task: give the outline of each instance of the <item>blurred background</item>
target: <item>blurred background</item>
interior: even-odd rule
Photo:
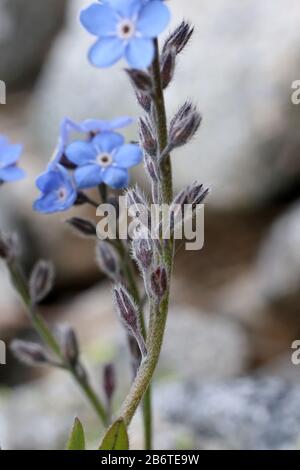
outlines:
[[[196,30],[191,44],[179,59],[176,76],[167,94],[169,118],[187,97],[196,102],[204,116],[201,132],[191,144],[173,155],[176,190],[196,179],[212,188],[205,210],[205,247],[199,252],[187,252],[178,247],[167,336],[154,388],[156,448],[227,449],[295,449],[300,443],[300,368],[291,363],[291,343],[300,336],[300,107],[291,103],[292,82],[300,78],[300,5],[298,0],[188,0],[169,0],[175,26],[183,18],[194,21]],[[128,114],[136,117],[140,112],[120,64],[113,69],[99,70],[92,68],[87,61],[87,50],[93,39],[78,24],[78,12],[89,0],[0,0],[0,77],[7,85],[7,105],[0,105],[0,133],[25,146],[22,164],[28,175],[26,181],[2,187],[0,201],[0,229],[18,231],[22,242],[24,269],[28,271],[39,257],[53,260],[57,271],[55,289],[41,308],[49,323],[71,323],[77,330],[81,339],[84,360],[91,369],[95,386],[101,394],[101,370],[103,363],[114,360],[118,370],[118,391],[115,403],[116,408],[129,387],[130,369],[125,337],[112,309],[110,284],[103,280],[94,260],[94,243],[76,237],[62,222],[73,213],[48,216],[32,213],[32,203],[37,194],[33,180],[45,167],[55,146],[61,119],[109,118]],[[69,378],[62,372],[26,368],[15,361],[8,352],[7,366],[0,366],[0,443],[5,449],[63,449],[74,416],[79,415],[88,430],[91,447],[99,441],[101,433],[93,413]],[[10,286],[4,266],[0,265],[0,339],[9,343],[12,338],[34,338],[22,306]],[[138,415],[130,430],[132,447],[142,447],[141,421]],[[134,173],[134,179],[145,185],[141,167]],[[137,139],[134,125],[128,132],[128,138]],[[84,208],[75,212],[88,214]]]

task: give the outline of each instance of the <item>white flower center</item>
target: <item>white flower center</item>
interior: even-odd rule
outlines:
[[[67,192],[65,188],[64,187],[60,187],[62,188],[59,188],[58,192],[58,196],[61,201],[64,201],[67,197]]]
[[[111,165],[113,162],[112,156],[108,153],[102,153],[97,156],[97,161],[99,165],[103,167],[107,167]]]
[[[132,20],[128,19],[123,19],[118,25],[118,36],[122,39],[126,40],[130,39],[134,36],[136,31],[135,24]]]

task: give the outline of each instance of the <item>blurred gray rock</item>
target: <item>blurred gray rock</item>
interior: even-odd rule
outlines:
[[[33,0],[0,0],[0,79],[5,81],[8,86],[18,86],[22,87],[29,78],[36,74],[44,60],[54,37],[63,24],[67,0],[45,0],[41,1]]]
[[[202,131],[189,148],[180,150],[174,157],[175,181],[177,187],[190,183],[191,178],[198,178],[213,188],[209,203],[225,208],[252,207],[263,203],[279,193],[284,192],[295,179],[295,172],[291,166],[291,155],[297,155],[300,148],[298,135],[300,123],[300,108],[291,104],[291,83],[299,77],[300,45],[300,5],[298,0],[266,0],[262,2],[231,0],[222,0],[215,2],[208,0],[189,0],[188,13],[182,0],[174,0],[170,3],[175,25],[184,17],[195,22],[196,32],[191,45],[180,58],[176,78],[167,95],[168,107],[170,116],[187,97],[196,101],[204,115]],[[66,115],[79,119],[90,117],[111,117],[117,114],[137,114],[137,107],[124,73],[120,70],[124,64],[108,70],[95,69],[87,63],[87,51],[94,39],[83,30],[78,23],[78,11],[90,0],[74,0],[70,6],[67,31],[57,40],[39,84],[30,112],[31,125],[35,129],[41,146],[48,154],[56,139],[60,119]]]
[[[197,449],[214,450],[275,450],[298,449],[300,434],[300,413],[298,405],[300,394],[300,386],[291,384],[283,380],[273,377],[256,378],[251,376],[222,383],[209,384],[203,385],[198,381],[187,384],[167,385],[161,388],[156,396],[155,407],[175,430],[178,424],[193,433]]]
[[[281,215],[271,228],[269,233],[265,240],[258,256],[256,268],[256,276],[261,286],[262,296],[272,303],[296,296],[300,302],[300,202],[297,202]]]
[[[208,380],[223,379],[240,375],[246,371],[251,355],[251,346],[245,330],[235,321],[212,313],[208,313],[187,307],[186,305],[178,306],[171,305],[161,361],[160,368],[173,374],[182,380],[190,380],[196,377]]]

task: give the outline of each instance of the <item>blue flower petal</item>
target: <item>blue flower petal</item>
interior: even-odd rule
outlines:
[[[139,14],[137,25],[137,30],[141,33],[143,37],[154,38],[158,36],[166,27],[170,20],[170,12],[168,7],[163,3],[159,0],[154,0],[147,3],[142,9]]]
[[[129,117],[125,116],[123,117],[119,117],[111,120],[107,120],[87,119],[81,123],[81,130],[84,132],[103,132],[112,131],[121,128],[126,127],[133,123],[134,120]]]
[[[94,148],[92,144],[88,142],[77,141],[72,143],[66,148],[65,153],[68,159],[73,163],[77,165],[83,165],[89,163],[87,162],[95,161],[97,155]]]
[[[105,132],[99,134],[95,137],[94,138],[92,142],[93,146],[97,153],[97,154],[104,153],[104,152],[111,153],[114,149],[123,145],[125,139],[122,135],[114,132]]]
[[[146,68],[150,66],[154,58],[154,53],[155,53],[153,41],[152,39],[144,38],[133,38],[129,43],[126,50],[126,57],[129,64],[132,68],[142,69]]]
[[[99,165],[93,164],[95,165],[88,165],[80,167],[75,170],[75,182],[79,189],[86,189],[95,187],[100,184],[101,184],[103,180],[102,175],[102,170]]]
[[[98,40],[92,47],[89,52],[89,59],[92,64],[97,67],[109,67],[115,63],[123,56],[125,48],[125,43],[120,39],[116,37],[107,38],[109,37]]]
[[[59,175],[57,171],[47,171],[38,177],[36,181],[36,185],[39,190],[43,192],[46,192],[51,191],[57,189],[60,185],[60,179]]]
[[[7,182],[17,181],[23,179],[25,176],[25,172],[21,169],[16,166],[12,165],[14,166],[8,166],[4,168],[0,169],[0,180]]]
[[[3,166],[6,165],[8,166],[14,164],[18,161],[23,150],[23,146],[18,144],[14,145],[6,144],[7,145],[4,144],[1,149],[0,157],[0,161]]]
[[[114,157],[114,161],[117,163],[118,167],[125,168],[129,168],[134,166],[138,164],[142,161],[142,153],[141,149],[138,145],[132,144],[126,144],[128,145],[124,145],[119,149]]]
[[[108,0],[108,2],[111,6],[113,8],[123,17],[131,17],[139,11],[141,7],[141,0]]]
[[[34,210],[43,213],[52,213],[56,212],[60,210],[60,206],[58,203],[58,199],[57,195],[53,192],[51,192],[41,197],[34,202],[33,207]]]
[[[103,37],[104,36],[114,35],[116,32],[118,17],[115,11],[107,4],[99,5],[101,4],[93,4],[87,8],[81,11],[80,16],[80,20],[82,24],[90,33],[94,35]]]
[[[107,168],[103,173],[103,181],[109,186],[114,189],[121,189],[127,187],[129,183],[129,175],[127,170],[126,169],[111,166],[111,167]]]
[[[8,139],[4,136],[1,135],[0,138],[0,152],[2,148],[8,144]]]

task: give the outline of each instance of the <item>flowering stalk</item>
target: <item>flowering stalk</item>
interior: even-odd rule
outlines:
[[[26,308],[32,324],[35,329],[44,343],[54,355],[58,361],[56,365],[68,371],[82,390],[103,424],[107,425],[107,418],[105,409],[88,380],[81,366],[76,368],[76,364],[67,361],[60,345],[56,338],[37,311],[36,306],[32,301],[32,297],[28,285],[18,264],[15,258],[6,260],[8,269],[10,273],[12,281],[22,300]]]
[[[129,393],[123,404],[121,411],[121,416],[124,420],[126,424],[129,424],[150,384],[158,362],[163,341],[168,311],[170,286],[169,281],[171,276],[173,265],[173,240],[166,244],[162,242],[162,257],[165,263],[167,277],[168,281],[161,302],[157,303],[150,297],[150,321],[146,345],[148,352],[147,357],[142,363]],[[168,146],[168,135],[166,114],[161,75],[159,49],[157,40],[155,40],[155,57],[152,68],[152,77],[155,93],[154,92],[153,104],[155,108],[154,119],[158,139],[159,149],[159,158]],[[160,181],[156,182],[161,203],[170,203],[173,197],[172,180],[172,174],[170,156],[167,154],[161,166],[161,176]]]

